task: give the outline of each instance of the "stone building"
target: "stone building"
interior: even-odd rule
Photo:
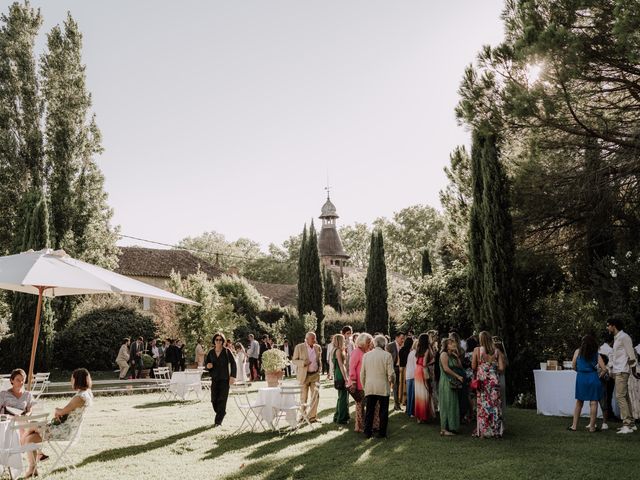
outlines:
[[[320,218],[322,222],[318,243],[318,248],[321,264],[333,271],[339,271],[341,277],[343,273],[343,267],[347,266],[349,257],[344,248],[337,229],[336,221],[339,217],[328,193],[327,199],[322,208]]]

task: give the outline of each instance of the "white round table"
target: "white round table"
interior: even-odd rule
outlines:
[[[274,408],[284,408],[291,407],[296,405],[296,399],[291,395],[281,395],[281,391],[279,387],[267,387],[258,389],[258,403],[264,403],[265,406],[259,414],[264,421],[273,426],[273,422],[275,414]],[[294,428],[297,424],[297,409],[286,410],[286,420],[290,427]]]
[[[177,396],[185,400],[189,391],[194,391],[197,397],[200,398],[202,390],[201,383],[202,371],[182,371],[180,372],[174,372],[170,380],[169,390]]]
[[[10,420],[5,421],[0,421],[0,463],[3,467],[8,466],[11,470],[12,477],[17,478],[21,476],[23,472],[23,468],[22,455],[18,454],[14,454],[8,455],[1,452],[4,449],[19,447],[19,435],[18,431],[9,431]]]

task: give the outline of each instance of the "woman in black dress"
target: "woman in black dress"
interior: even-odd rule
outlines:
[[[237,369],[235,359],[230,350],[224,347],[226,339],[222,333],[215,333],[212,341],[214,346],[208,353],[205,361],[206,367],[210,374],[212,382],[211,387],[211,400],[215,416],[215,423],[214,428],[220,426],[226,413],[226,405],[230,387],[235,381]]]

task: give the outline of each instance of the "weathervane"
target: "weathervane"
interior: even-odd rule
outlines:
[[[327,171],[327,187],[326,185],[325,189],[327,192],[327,198],[329,201],[330,197],[330,188],[329,177],[328,168]]]

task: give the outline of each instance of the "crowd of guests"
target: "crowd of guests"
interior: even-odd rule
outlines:
[[[351,327],[345,327],[341,334],[333,335],[329,350],[334,384],[339,393],[333,422],[344,424],[349,422],[348,393],[355,401],[355,430],[370,438],[374,433],[380,437],[386,437],[390,399],[393,394],[393,410],[402,410],[403,406],[407,415],[420,423],[435,422],[438,416],[441,436],[452,436],[459,432],[461,423],[474,423],[473,436],[501,438],[505,429],[503,419],[505,390],[504,372],[507,366],[507,358],[501,340],[484,331],[462,342],[455,331],[439,341],[437,332],[431,331],[419,335],[416,340],[412,332],[398,332],[393,341],[380,334],[352,333]]]
[[[150,368],[167,367],[172,371],[182,371],[186,369],[187,357],[185,345],[181,340],[167,339],[163,342],[160,340],[152,339],[146,343],[141,335],[133,343],[129,337],[123,339],[117,355],[115,361],[119,369],[119,380],[142,378],[142,372],[144,368],[143,358],[143,354],[147,354],[153,359],[153,363]],[[204,356],[205,352],[202,344],[202,340],[199,338],[195,350],[195,359],[199,366],[204,365]]]

